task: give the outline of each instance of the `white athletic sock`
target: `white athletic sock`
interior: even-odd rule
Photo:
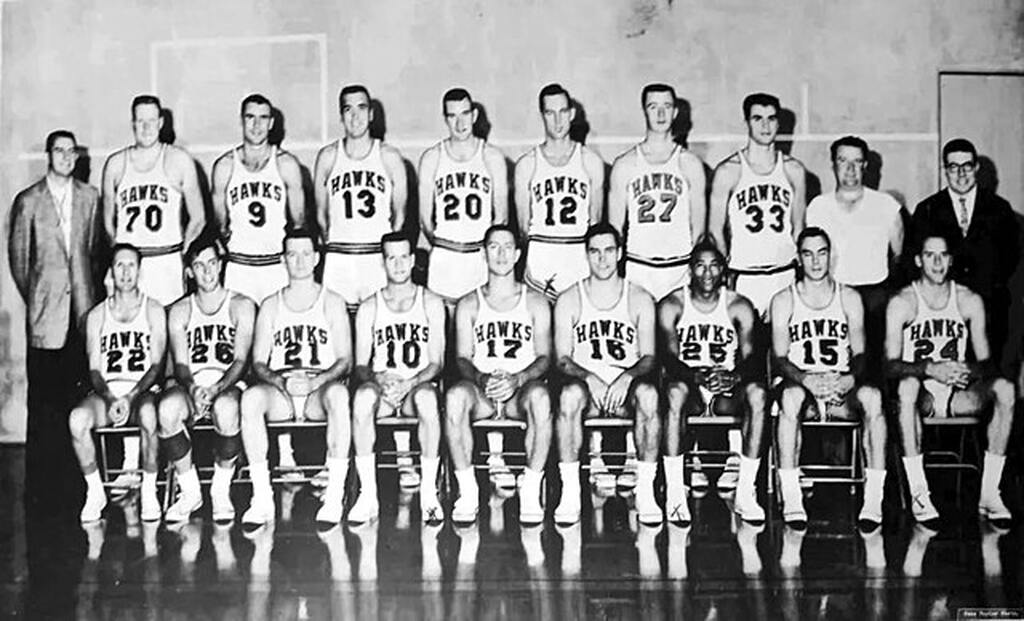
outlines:
[[[626,433],[625,444],[625,451],[627,454],[627,460],[636,459],[637,450],[636,449],[634,432],[631,430]]]
[[[783,502],[785,503],[787,499],[795,499],[800,497],[801,493],[799,485],[799,468],[785,469],[779,468],[778,473]]]
[[[662,461],[665,473],[666,493],[666,498],[677,501],[685,497],[684,466],[684,462],[685,458],[682,454],[678,456],[663,456]]]
[[[760,464],[760,458],[749,458],[740,454],[739,469],[737,483],[737,490],[745,490],[754,488],[756,479]]]
[[[98,468],[91,473],[83,476],[89,491],[103,491],[103,482]]]
[[[140,437],[136,436],[128,436],[123,438],[124,456],[122,469],[127,470],[137,470],[139,467]]]
[[[657,464],[656,462],[639,461],[637,464],[637,477],[638,485],[646,486],[653,491],[653,485],[656,474]]]
[[[328,472],[328,487],[339,486],[344,487],[345,481],[348,471],[348,458],[328,457],[326,460],[326,465]]]
[[[193,465],[189,470],[181,474],[178,479],[181,494],[194,497],[201,496],[200,485],[196,468]]]
[[[294,452],[292,444],[292,437],[291,433],[280,433],[277,437],[279,456],[280,463],[284,465],[294,465],[295,463]]]
[[[742,431],[739,429],[730,429],[727,434],[728,442],[728,450],[732,453],[738,455],[742,453]]]
[[[907,475],[908,482],[912,495],[919,491],[928,491],[928,484],[925,475],[923,463],[923,455],[919,455],[908,457],[904,456],[902,459]]]
[[[503,451],[503,441],[504,437],[502,433],[498,431],[491,431],[486,434],[489,456],[490,458],[501,457],[500,455]]]
[[[368,493],[375,497],[377,496],[377,487],[375,463],[375,455],[372,453],[368,455],[357,455],[355,458],[355,463],[361,486],[361,493]]]
[[[864,501],[864,505],[880,513],[886,474],[886,469],[879,469],[865,468]]]
[[[141,488],[143,494],[151,492],[155,495],[157,483],[157,473],[143,471],[142,476]]]
[[[1006,456],[1000,455],[996,455],[987,451],[984,456],[980,498],[983,500],[998,497],[999,493],[999,486],[1001,479]]]
[[[539,487],[542,477],[543,472],[526,467],[523,472],[523,486],[532,485]]]
[[[590,440],[589,444],[591,453],[594,454],[601,452],[603,445],[603,432],[599,431],[593,431],[590,435]]]
[[[268,462],[260,462],[258,463],[251,463],[249,467],[249,472],[252,483],[253,497],[253,502],[257,502],[257,498],[264,502],[269,502],[273,496],[270,480]]]
[[[396,451],[400,453],[406,453],[410,450],[411,438],[411,432],[407,430],[398,430],[394,432],[394,439],[396,447]]]
[[[469,495],[471,496],[478,494],[478,488],[475,477],[473,467],[471,466],[461,470],[454,471],[459,488],[459,498]]]
[[[563,489],[570,488],[577,490],[580,488],[579,467],[579,461],[573,462],[560,462],[559,467],[560,477]]]
[[[421,468],[421,495],[425,491],[423,490],[436,492],[436,482],[440,459],[437,457],[429,457],[421,456],[420,460]]]

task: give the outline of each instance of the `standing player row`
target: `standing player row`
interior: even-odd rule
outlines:
[[[625,236],[626,275],[659,299],[686,282],[688,251],[700,236],[709,232],[739,276],[737,287],[764,313],[771,293],[793,280],[794,236],[804,225],[804,173],[802,165],[775,148],[780,103],[772,95],[754,94],[744,100],[743,111],[748,130],[748,145],[721,163],[714,176],[710,222],[705,197],[706,180],[701,160],[673,140],[672,128],[679,111],[673,87],[651,83],[640,93],[646,128],[644,140],[615,159],[607,186],[607,218]],[[406,228],[407,180],[401,153],[369,135],[373,116],[369,92],[360,85],[341,88],[338,100],[344,136],[322,148],[315,159],[314,182],[316,223],[326,244],[324,282],[354,305],[381,287],[385,279],[377,253],[381,235]],[[159,142],[163,111],[157,98],[142,94],[131,103],[134,144],[110,155],[102,171],[105,228],[113,242],[134,244],[143,254],[142,289],[166,306],[183,294],[181,251],[198,236],[206,221],[193,161],[182,149]],[[509,221],[506,161],[502,153],[472,132],[478,112],[468,91],[456,88],[444,93],[441,105],[449,136],[423,153],[418,166],[420,227],[431,247],[428,286],[451,304],[485,281],[482,237],[488,226]],[[583,236],[588,227],[604,219],[606,183],[602,158],[568,134],[576,113],[568,91],[556,83],[542,88],[537,101],[544,123],[545,141],[522,156],[515,165],[513,189],[520,231],[528,238],[526,283],[553,299],[587,273]],[[213,217],[228,246],[226,285],[258,301],[282,287],[287,277],[278,259],[285,228],[307,226],[300,164],[294,156],[269,142],[274,122],[271,101],[256,93],[241,101],[242,144],[216,159],[212,172]],[[188,222],[182,227],[181,204]]]
[[[702,241],[689,253],[693,279],[657,304],[648,292],[617,274],[624,248],[618,230],[604,222],[589,228],[584,237],[588,274],[559,295],[553,313],[543,296],[514,279],[520,243],[508,225],[492,225],[483,235],[486,281],[457,302],[454,325],[459,380],[442,395],[438,385],[445,349],[445,308],[439,295],[411,282],[413,242],[399,233],[384,234],[379,247],[386,283],[358,305],[354,357],[344,297],[315,282],[313,272],[321,257],[316,237],[303,230],[290,230],[282,246],[287,285],[265,299],[257,314],[251,300],[224,288],[220,281],[221,253],[216,237],[206,234],[188,247],[188,269],[199,290],[172,305],[168,314],[138,288],[139,251],[130,245],[114,247],[114,295],[90,311],[86,327],[93,392],[71,413],[70,426],[88,489],[82,520],[98,519],[106,502],[89,431],[94,427],[137,420],[143,437],[142,518],[160,519],[156,494],[157,444],[178,470],[181,493],[166,519],[181,521],[203,505],[185,423],[211,415],[220,438],[211,496],[214,520],[235,517],[228,490],[238,454],[244,449],[253,483],[252,501],[241,520],[255,526],[275,519],[265,423],[293,419],[327,421],[326,489],[317,521],[339,523],[348,504],[350,522],[372,521],[379,511],[374,452],[375,419],[397,415],[418,418],[421,449],[421,511],[427,522],[443,517],[436,483],[441,437],[447,439],[459,492],[450,514],[455,522],[475,521],[480,496],[472,466],[471,421],[499,416],[526,420],[527,465],[520,490],[520,520],[542,522],[541,479],[555,432],[562,494],[553,519],[575,523],[580,513],[580,454],[584,417],[632,418],[638,460],[628,466],[636,477],[636,508],[641,522],[690,521],[682,455],[687,443],[685,416],[699,411],[740,414],[745,438],[734,510],[750,522],[765,519],[754,488],[767,428],[768,384],[752,343],[759,316],[749,299],[724,287],[725,260],[716,245]],[[774,293],[771,304],[774,389],[780,408],[777,436],[783,517],[788,524],[807,524],[799,489],[800,422],[809,417],[863,419],[867,474],[860,519],[874,529],[881,523],[887,434],[880,390],[864,380],[864,313],[858,292],[833,280],[830,268],[830,239],[823,230],[811,227],[796,241],[802,279]],[[960,416],[994,403],[979,511],[995,521],[1010,518],[998,489],[1016,395],[990,362],[981,298],[949,280],[949,246],[941,235],[926,236],[918,260],[922,276],[890,301],[886,351],[890,376],[899,381],[900,424],[916,519],[936,519],[921,466],[918,413]],[[345,501],[345,482],[352,448],[361,491],[353,504]],[[169,333],[176,385],[158,392]],[[665,506],[658,505],[654,486],[660,453],[665,473]],[[655,353],[659,339],[667,354],[659,371]],[[968,362],[968,341],[978,362]]]

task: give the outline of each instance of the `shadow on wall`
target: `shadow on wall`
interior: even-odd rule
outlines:
[[[688,137],[693,127],[692,118],[692,110],[690,102],[683,98],[676,98],[677,115],[672,125],[671,130],[674,142],[685,148],[688,148]]]
[[[375,139],[384,140],[387,131],[386,114],[382,104],[379,100],[374,98],[370,102],[370,106],[371,120],[369,126],[369,132],[371,137]]]
[[[477,113],[477,119],[473,126],[473,135],[484,140],[488,140],[492,129],[492,125],[489,119],[486,109],[481,103],[474,101],[473,108]]]
[[[85,184],[89,184],[91,173],[91,156],[87,145],[78,144],[76,148],[77,158],[72,174],[73,178]]]
[[[570,139],[579,143],[585,144],[591,128],[586,116],[585,108],[579,100],[572,99],[570,103],[575,113],[572,123],[570,124],[569,135]]]
[[[168,108],[163,108],[161,111],[161,116],[163,123],[158,138],[160,142],[173,145],[176,141],[176,134],[174,126],[174,118],[173,111]]]
[[[271,114],[273,122],[273,126],[268,134],[268,143],[275,146],[280,146],[284,141],[286,134],[286,124],[283,112],[278,107],[272,107]]]
[[[796,120],[796,116],[793,110],[787,108],[783,108],[778,111],[778,120],[779,126],[778,135],[792,136],[795,132]],[[775,147],[785,155],[790,155],[794,142],[792,138],[777,139]]]
[[[999,179],[997,169],[993,160],[987,156],[983,155],[978,155],[978,169],[976,175],[978,186],[983,189],[998,193]]]
[[[883,159],[881,154],[874,150],[869,150],[865,159],[867,159],[863,176],[863,185],[871,189],[877,190],[879,189],[882,176]]]

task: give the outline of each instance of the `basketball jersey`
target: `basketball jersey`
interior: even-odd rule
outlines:
[[[783,154],[778,152],[774,168],[766,175],[760,175],[753,171],[741,150],[738,154],[740,165],[740,176],[727,205],[727,218],[731,242],[730,268],[752,272],[773,271],[777,268],[789,265],[795,261],[796,249],[792,233],[791,207],[794,191],[785,171]]]
[[[339,139],[336,143],[336,159],[327,180],[328,204],[328,249],[359,254],[379,253],[381,236],[392,231],[391,216],[393,185],[383,161],[381,150],[381,141],[374,139],[368,154],[361,159],[353,159],[346,153],[344,139]]]
[[[793,309],[788,328],[790,340],[788,359],[802,371],[809,372],[830,372],[845,373],[849,371],[850,351],[849,324],[841,299],[841,285],[834,283],[833,295],[828,305],[822,309],[813,309],[804,303],[795,284],[790,286],[793,300]]]
[[[477,139],[477,146],[472,156],[465,162],[456,161],[448,150],[448,139],[440,142],[438,166],[434,176],[434,232],[436,244],[457,251],[475,250],[482,247],[484,234],[493,221],[493,203],[492,199],[493,181],[484,161],[484,140]]]
[[[100,333],[101,374],[112,394],[119,398],[127,394],[145,374],[151,363],[151,329],[147,316],[148,298],[143,295],[139,309],[135,316],[126,322],[114,318],[111,307],[113,302],[113,297],[104,302],[102,323]]]
[[[201,386],[208,387],[218,381],[235,360],[234,349],[236,327],[230,315],[232,293],[227,291],[224,299],[218,309],[213,314],[205,314],[197,302],[195,294],[189,296],[190,313],[186,328],[188,367],[196,383]]]
[[[282,290],[277,293],[278,302],[277,315],[274,320],[272,335],[273,339],[269,365],[272,370],[276,371],[301,369],[308,370],[323,370],[329,368],[336,359],[330,327],[326,314],[326,287],[321,287],[320,294],[310,307],[301,311],[294,311],[286,305]]]
[[[567,162],[561,166],[552,165],[539,146],[534,149],[534,172],[529,183],[530,209],[529,238],[540,241],[567,242],[582,242],[589,224],[590,192],[590,178],[584,166],[582,145],[573,142],[573,150]]]
[[[275,262],[279,260],[282,241],[287,223],[287,191],[278,167],[279,149],[273,146],[272,153],[263,167],[256,171],[249,171],[243,163],[239,148],[232,151],[233,166],[230,179],[226,188],[225,199],[231,235],[228,244],[228,253],[260,257]]]
[[[388,372],[396,374],[405,379],[411,378],[428,366],[430,361],[428,346],[430,335],[430,329],[425,306],[423,286],[417,286],[412,306],[404,312],[397,312],[388,307],[380,290],[375,293],[376,307],[373,323],[373,348],[372,369],[374,373]]]
[[[692,301],[690,290],[687,286],[683,291],[684,303],[683,311],[675,326],[679,349],[678,359],[691,368],[723,368],[730,371],[734,370],[739,339],[738,334],[728,312],[727,294],[724,288],[720,290],[717,305],[709,312],[705,313],[698,309]]]
[[[690,216],[690,186],[681,168],[680,158],[683,148],[677,145],[663,163],[654,163],[648,160],[638,144],[635,148],[637,165],[633,175],[626,183],[627,211],[626,254],[628,258],[657,267],[680,264],[686,261],[693,243]]]
[[[606,383],[611,383],[626,369],[632,367],[640,358],[639,351],[638,330],[630,316],[628,306],[629,282],[623,279],[621,293],[615,304],[610,309],[599,309],[591,302],[585,283],[590,283],[588,278],[578,282],[580,301],[580,315],[573,328],[573,360],[580,366],[599,377]]]
[[[912,284],[917,301],[917,313],[913,321],[903,328],[903,338],[902,361],[913,363],[924,361],[940,362],[945,361],[966,361],[968,333],[968,326],[959,309],[955,282],[949,282],[950,292],[946,305],[940,309],[932,309],[921,294],[916,282]]]
[[[520,285],[519,300],[513,308],[507,311],[499,312],[488,303],[481,288],[477,289],[478,310],[476,319],[473,324],[474,352],[472,362],[479,371],[485,373],[493,373],[499,371],[511,374],[521,372],[536,360],[533,320],[528,308],[526,285]]]
[[[149,170],[139,171],[132,161],[131,155],[134,151],[134,146],[124,150],[125,166],[122,177],[115,191],[115,243],[131,243],[142,250],[144,255],[161,254],[180,249],[183,239],[181,223],[181,208],[182,194],[171,182],[165,170],[166,145],[162,144],[155,164]]]

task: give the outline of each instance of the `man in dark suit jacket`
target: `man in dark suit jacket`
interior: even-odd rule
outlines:
[[[947,232],[958,247],[954,253],[953,278],[982,296],[985,304],[987,331],[994,361],[1000,363],[1007,334],[1010,297],[1007,284],[1017,265],[1019,253],[1018,228],[1015,214],[1008,202],[990,190],[977,187],[978,158],[974,145],[965,138],[950,140],[943,148],[943,162],[948,187],[927,198],[916,207],[913,219],[916,240],[926,229],[939,229]]]
[[[75,136],[66,130],[56,130],[46,138],[48,168],[45,177],[16,195],[10,214],[9,231],[9,262],[15,284],[26,305],[28,405],[26,461],[26,504],[32,509],[48,511],[77,506],[81,488],[67,425],[69,408],[79,399],[87,371],[82,334],[82,320],[97,300],[96,274],[93,266],[102,263],[92,257],[99,249],[99,236],[102,229],[97,190],[74,179],[72,175],[78,155]]]

